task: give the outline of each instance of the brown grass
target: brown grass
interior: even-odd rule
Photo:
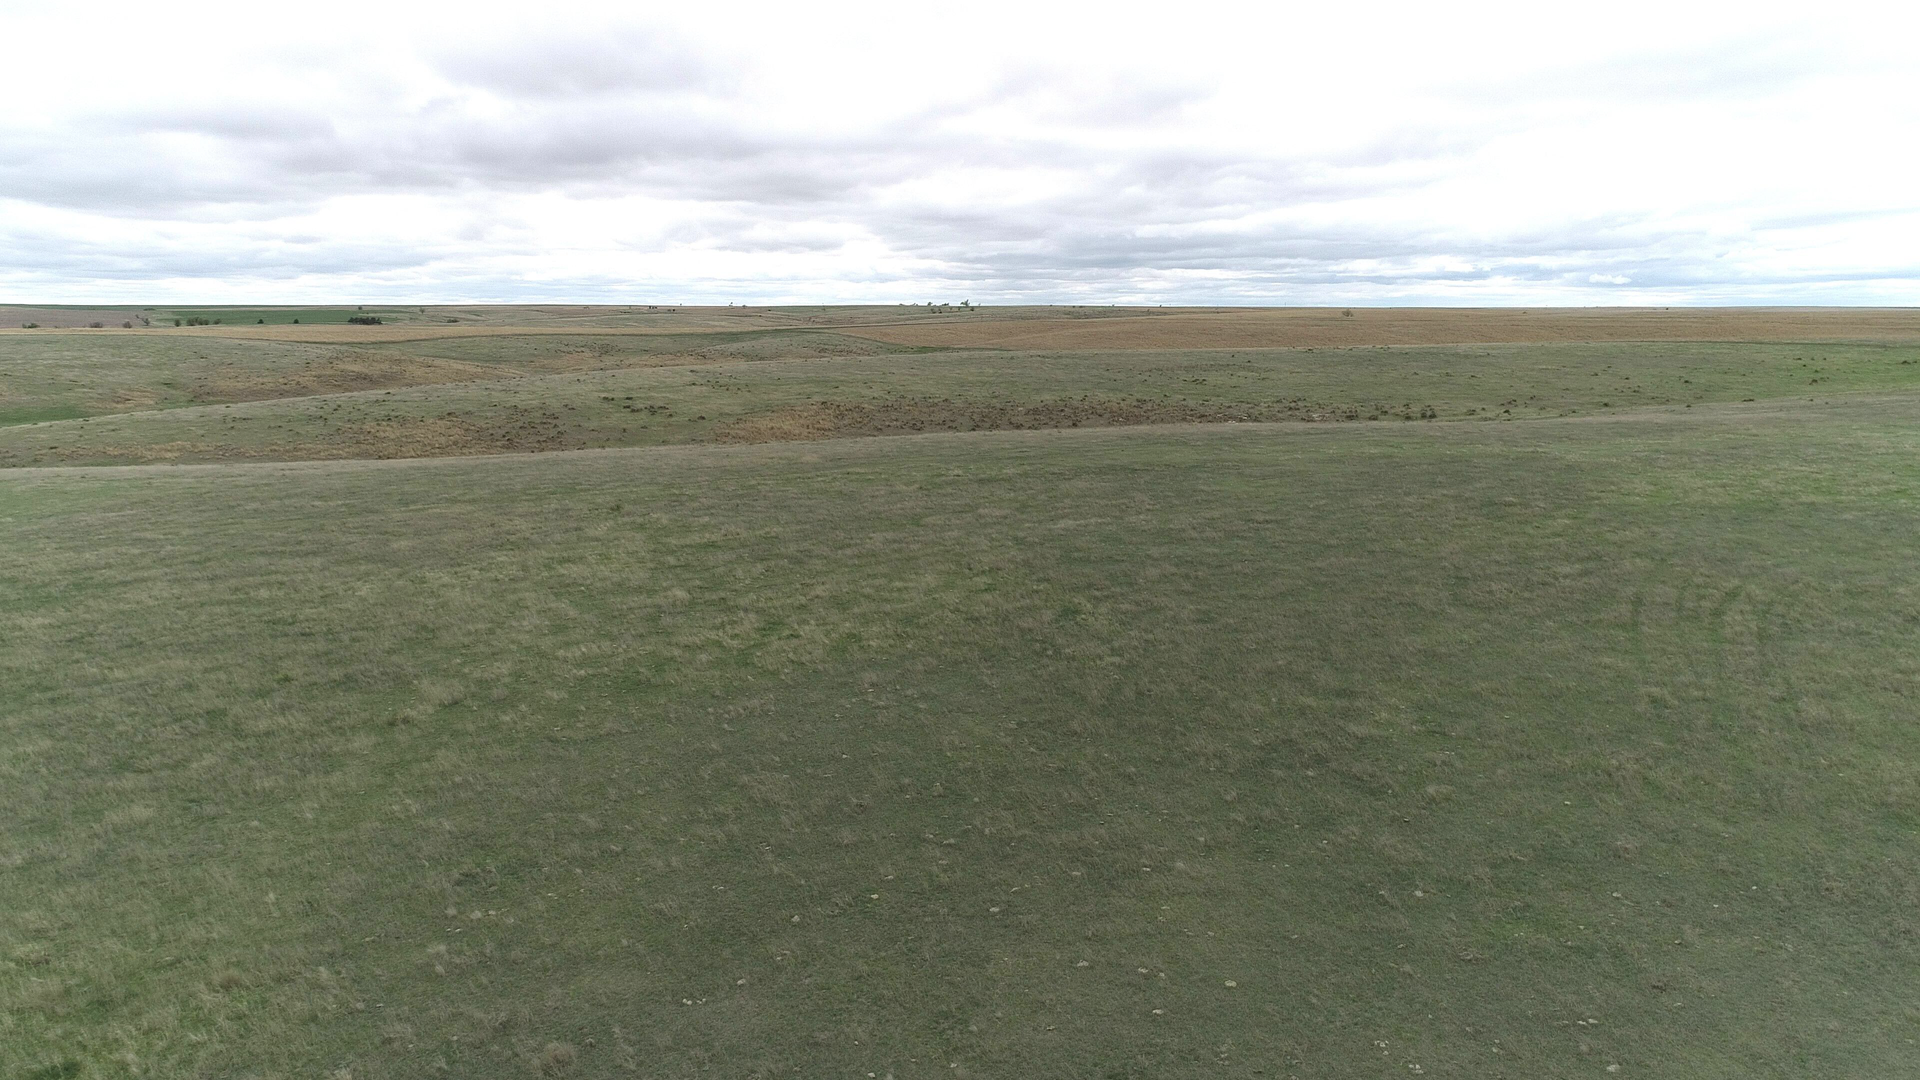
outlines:
[[[1352,421],[1366,419],[1421,419],[1422,406],[1311,402],[1301,399],[1253,404],[1219,404],[1087,398],[1017,403],[898,398],[871,402],[820,401],[750,416],[716,427],[715,438],[723,442],[747,443],[801,441],[867,436],[990,430],[1027,430],[1190,423],[1304,421]]]
[[[19,328],[25,323],[32,322],[43,328],[86,328],[93,322],[103,322],[106,327],[119,328],[124,321],[133,321],[138,325],[140,313],[124,308],[100,308],[96,309],[19,306],[0,306],[0,327]]]
[[[92,336],[121,335],[212,338],[285,341],[324,344],[372,344],[462,338],[545,335],[565,336],[594,335],[647,335],[680,334],[705,330],[737,330],[741,327],[683,326],[679,325],[590,327],[503,325],[398,325],[371,326],[345,325],[233,325],[122,329],[115,327],[85,331]],[[49,329],[29,330],[0,325],[0,336],[61,332]]]
[[[211,372],[192,383],[194,399],[209,402],[241,402],[422,385],[477,381],[519,374],[511,369],[450,359],[375,353],[353,353],[342,356],[316,358],[291,371],[251,370],[229,366]]]
[[[1624,341],[1920,341],[1920,309],[1352,309],[1351,317],[1336,309],[1279,308],[1124,315],[1099,319],[1073,316],[1007,320],[978,316],[881,326],[849,327],[844,332],[901,345],[1039,349],[1144,349],[1314,347]]]
[[[126,312],[45,312],[24,308],[0,308],[0,335],[47,332],[15,329],[23,321],[75,326],[82,317],[107,321],[108,327],[87,333],[186,336],[341,344],[392,343],[457,338],[535,335],[652,335],[778,329],[838,331],[896,345],[1025,349],[1171,349],[1638,341],[1859,341],[1920,342],[1920,308],[1353,308],[1350,315],[1333,308],[1002,308],[936,313],[910,308],[826,308],[810,314],[746,308],[680,308],[671,313],[620,308],[429,308],[425,320],[453,312],[464,320],[456,324],[435,321],[367,326],[327,325],[242,325],[117,329]],[[467,316],[481,310],[480,322]]]
[[[249,461],[328,460],[446,457],[580,448],[561,431],[480,424],[453,418],[403,415],[347,425],[325,435],[293,442],[247,443],[190,440],[145,444],[62,447],[47,452],[56,461],[109,459],[141,463],[162,463],[183,460],[232,462]]]

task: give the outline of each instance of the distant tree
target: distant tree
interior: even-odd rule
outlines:
[[[133,324],[131,320],[123,322],[122,327],[129,329],[133,328]]]

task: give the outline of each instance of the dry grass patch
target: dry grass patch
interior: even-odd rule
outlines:
[[[1146,350],[1151,349],[1338,347],[1381,345],[1651,341],[1920,341],[1920,309],[1350,309],[1236,309],[1204,313],[1128,314],[1096,319],[1065,316],[1013,320],[975,317],[850,328],[846,332],[896,344],[977,348]]]
[[[882,435],[997,430],[1026,430],[1194,423],[1355,421],[1365,419],[1431,419],[1432,409],[1420,405],[1336,404],[1299,400],[1249,404],[1210,404],[1141,399],[1071,399],[1025,403],[901,398],[874,402],[821,401],[759,414],[716,426],[714,436],[717,441],[740,443],[799,441]]]
[[[235,365],[213,369],[193,381],[190,392],[195,400],[206,402],[241,402],[402,387],[497,379],[514,373],[496,366],[442,358],[364,351],[308,359],[292,370],[250,369]]]

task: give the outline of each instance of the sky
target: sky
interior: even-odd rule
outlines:
[[[1920,20],[1910,5],[1745,3],[877,4],[29,4],[0,0],[0,303],[598,302],[1607,305],[1920,303]]]

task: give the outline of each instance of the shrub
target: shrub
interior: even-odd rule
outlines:
[[[38,328],[38,324],[35,322],[27,322],[22,324],[22,328]]]
[[[105,324],[101,321],[92,321],[87,324],[88,328],[103,328]]]
[[[133,328],[133,324],[131,320],[123,321],[122,328],[130,329]]]

